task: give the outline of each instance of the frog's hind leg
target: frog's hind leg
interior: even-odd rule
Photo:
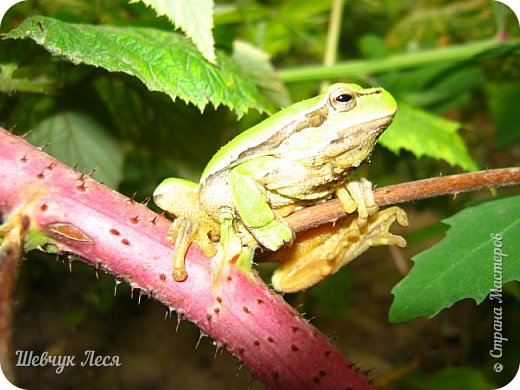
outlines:
[[[389,229],[393,222],[397,221],[402,226],[408,226],[406,213],[398,207],[392,207],[381,211],[369,217],[366,226],[361,228],[357,226],[353,217],[347,217],[339,221],[334,225],[322,225],[317,228],[309,230],[298,236],[293,246],[278,252],[278,258],[282,260],[280,267],[273,273],[272,281],[274,289],[281,292],[295,292],[310,287],[336,272],[342,267],[363,253],[370,247],[384,245],[395,245],[401,247],[407,246],[404,237],[390,233]]]

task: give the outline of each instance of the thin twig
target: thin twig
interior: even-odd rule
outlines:
[[[376,201],[379,206],[384,206],[444,195],[457,194],[462,192],[475,191],[487,188],[520,185],[520,167],[511,167],[510,168],[494,169],[462,174],[426,179],[383,187],[374,191]],[[297,232],[306,230],[328,222],[332,222],[346,215],[338,199],[333,199],[326,202],[297,211],[286,218],[293,230]]]

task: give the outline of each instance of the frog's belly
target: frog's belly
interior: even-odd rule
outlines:
[[[308,205],[316,203],[329,198],[334,194],[335,190],[345,184],[348,180],[348,174],[350,169],[342,168],[333,164],[324,164],[320,166],[308,167],[296,162],[289,162],[285,161],[284,165],[290,164],[279,169],[274,169],[261,178],[258,178],[267,191],[267,196],[272,206],[276,208],[285,206],[289,204],[303,205]]]
[[[348,174],[350,170],[330,163],[312,167],[305,166],[300,163],[284,159],[274,163],[269,164],[269,169],[260,168],[252,172],[251,178],[258,184],[258,189],[265,197],[271,208],[276,209],[290,205],[305,206],[314,204],[330,198],[334,194],[335,190],[345,184],[348,180]],[[200,191],[199,196],[202,207],[209,216],[216,221],[219,221],[222,211],[228,210],[232,212],[236,212],[235,202],[233,198],[228,174],[222,174],[205,182]]]

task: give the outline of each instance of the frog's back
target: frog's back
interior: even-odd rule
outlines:
[[[207,165],[201,177],[201,184],[211,176],[223,171],[228,170],[243,161],[257,156],[266,155],[277,146],[292,133],[298,131],[307,126],[309,122],[323,122],[326,117],[324,112],[316,111],[316,104],[321,99],[321,95],[313,98],[296,103],[280,111],[256,125],[240,134],[234,138],[220,149],[212,158]]]

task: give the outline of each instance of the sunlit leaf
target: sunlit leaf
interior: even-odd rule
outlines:
[[[210,102],[216,107],[223,104],[235,110],[238,116],[243,115],[249,108],[253,107],[260,111],[265,111],[266,103],[253,81],[243,75],[242,71],[229,57],[222,53],[218,53],[219,67],[214,66],[205,59],[186,38],[179,34],[148,28],[129,28],[109,26],[65,23],[55,19],[39,16],[26,19],[18,28],[6,34],[6,38],[30,38],[53,54],[61,56],[74,63],[83,63],[100,67],[115,72],[123,72],[138,78],[151,90],[164,92],[173,99],[180,98],[197,106],[201,110]]]
[[[216,57],[214,47],[214,41],[212,33],[213,23],[213,12],[214,4],[213,0],[193,0],[189,1],[181,0],[131,0],[130,3],[141,1],[155,10],[159,16],[165,15],[178,27],[182,29],[193,41],[199,50],[209,62],[216,63]]]
[[[402,149],[410,151],[418,157],[426,156],[444,160],[453,165],[457,165],[464,169],[469,171],[478,169],[477,165],[470,156],[462,138],[456,131],[461,126],[457,123],[431,114],[418,108],[409,105],[403,102],[399,102],[398,106],[398,110],[394,121],[388,130],[384,132],[380,139],[381,144],[397,154]]]

